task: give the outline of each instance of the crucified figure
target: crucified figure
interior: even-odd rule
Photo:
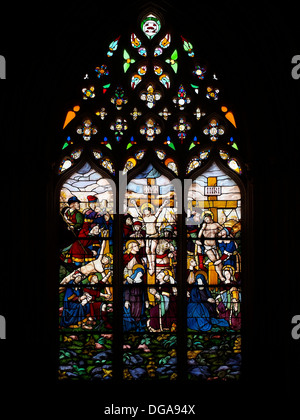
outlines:
[[[69,283],[73,279],[77,276],[80,275],[84,278],[90,275],[98,272],[102,274],[103,278],[101,281],[106,282],[111,274],[111,270],[106,274],[104,270],[104,265],[108,264],[110,260],[109,256],[104,255],[104,249],[107,242],[103,239],[101,246],[100,253],[98,258],[79,268],[75,270],[64,278],[61,282],[62,285]]]
[[[158,218],[163,209],[169,202],[169,200],[164,200],[163,204],[158,209],[155,214],[151,214],[151,207],[145,207],[142,213],[138,207],[135,200],[131,199],[130,201],[134,206],[139,216],[142,217],[145,224],[146,232],[146,252],[149,265],[149,269],[148,271],[149,275],[153,275],[155,271],[155,267],[156,249],[158,243],[158,239],[153,239],[158,238],[159,234],[156,224]]]
[[[214,221],[210,213],[206,213],[204,216],[204,221],[197,238],[201,238],[202,234],[204,237],[203,246],[204,244],[204,252],[210,260],[214,263],[215,269],[221,280],[225,282],[225,278],[222,272],[222,262],[218,254],[217,243],[216,238],[218,237],[219,233],[223,228],[219,223]],[[195,243],[199,245],[203,245],[199,239]]]

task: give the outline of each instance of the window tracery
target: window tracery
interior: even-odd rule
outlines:
[[[60,271],[60,351],[62,364],[59,371],[61,378],[109,379],[115,376],[112,353],[114,345],[114,295],[122,295],[123,355],[122,377],[127,380],[156,378],[176,380],[178,376],[178,346],[185,346],[187,366],[185,376],[191,379],[238,379],[240,372],[241,238],[243,165],[239,156],[238,130],[235,116],[224,100],[216,75],[208,65],[203,65],[195,43],[166,28],[163,20],[154,11],[143,17],[135,32],[122,34],[112,41],[105,50],[102,63],[84,76],[80,103],[67,113],[62,129],[62,154],[57,169],[58,176],[69,176],[60,189],[60,213],[65,224]],[[123,213],[114,212],[116,195],[111,186],[120,172],[130,178],[125,191]],[[184,299],[177,293],[186,293],[186,343],[180,341],[177,309]],[[185,242],[186,255],[178,255],[178,233]],[[186,176],[193,180],[184,203],[184,182]],[[181,197],[173,184],[174,177],[182,181]],[[115,262],[114,251],[122,248],[123,261]],[[116,218],[122,218],[122,232],[114,231]],[[211,359],[214,349],[219,355],[214,365]],[[65,233],[72,235],[71,243],[65,244]],[[83,371],[79,370],[80,359],[85,361]],[[182,206],[185,214],[177,213]],[[70,358],[71,349],[76,356]]]

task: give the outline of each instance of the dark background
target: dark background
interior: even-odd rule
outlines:
[[[239,398],[250,401],[249,410],[260,399],[266,408],[283,402],[289,406],[300,371],[299,351],[300,341],[291,338],[292,316],[300,314],[299,301],[299,115],[300,81],[292,78],[292,56],[300,54],[297,9],[295,2],[254,5],[233,1],[220,4],[196,1],[176,2],[159,2],[158,8],[180,33],[200,47],[206,59],[222,76],[242,136],[240,140],[242,156],[249,169],[250,186],[253,190],[253,213],[246,230],[254,236],[249,257],[251,264],[248,284],[244,286],[243,324],[244,328],[244,376],[241,384],[224,386],[190,384],[183,387],[177,384],[154,388],[150,385],[128,385],[123,389],[107,384],[92,386],[64,385],[55,383],[55,350],[56,312],[55,279],[51,275],[52,232],[55,227],[51,218],[51,197],[48,193],[53,164],[61,147],[59,135],[66,113],[79,96],[83,76],[101,57],[102,52],[127,24],[132,26],[147,2],[72,2],[53,5],[41,3],[8,6],[1,15],[0,54],[6,57],[8,79],[0,81],[1,125],[1,245],[0,314],[7,318],[7,340],[0,340],[0,377],[8,395],[18,395],[24,408],[36,398],[46,403],[48,408],[56,409],[56,404],[67,401],[74,408],[75,401],[85,405],[97,402],[100,415],[109,402],[127,401],[126,405],[148,400],[153,403],[177,401],[186,404],[197,403],[197,413],[206,401],[231,401],[230,412]]]

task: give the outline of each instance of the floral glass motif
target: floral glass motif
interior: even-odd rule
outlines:
[[[94,113],[98,116],[100,116],[101,120],[104,120],[107,114],[106,110],[103,106],[102,108]]]
[[[99,79],[103,76],[107,76],[109,73],[107,65],[104,64],[99,67],[97,67],[96,66],[95,71],[97,74],[97,78],[99,78]]]
[[[135,63],[135,59],[131,58],[128,52],[124,49],[123,53],[123,57],[125,61],[124,62],[123,67],[125,74],[126,72],[129,68],[131,64]]]
[[[111,349],[113,337],[112,330],[113,304],[113,244],[112,240],[113,226],[113,208],[114,202],[113,191],[110,183],[86,163],[64,183],[60,191],[60,214],[65,226],[65,232],[72,233],[61,240],[59,278],[59,321],[60,329],[59,342],[60,356],[59,379],[63,380],[69,378],[74,380],[85,379],[108,379],[113,377]],[[87,354],[90,354],[89,359],[87,364]]]
[[[190,97],[188,97],[186,91],[183,86],[184,85],[180,85],[178,91],[177,97],[173,98],[173,102],[178,106],[180,110],[184,110],[185,106],[191,102]]]
[[[162,95],[159,91],[154,90],[154,88],[152,84],[149,84],[147,88],[147,91],[141,92],[140,97],[140,98],[142,101],[146,101],[146,106],[151,109],[152,108],[155,106],[156,102],[157,101],[161,99]]]
[[[204,67],[200,67],[200,65],[196,65],[195,68],[195,70],[193,72],[194,75],[198,77],[198,79],[203,80],[204,78],[204,76],[206,72],[206,68]]]
[[[187,235],[187,287],[188,291],[187,304],[187,321],[188,345],[187,354],[189,379],[238,379],[240,375],[241,357],[241,212],[241,192],[235,182],[214,163],[203,174],[194,180],[188,192],[187,215],[186,223]]]
[[[94,86],[90,86],[89,90],[88,88],[84,88],[82,89],[83,95],[83,99],[86,100],[90,98],[94,98],[95,96],[95,92],[94,94],[95,89]]]
[[[170,58],[166,59],[166,63],[170,64],[175,73],[177,73],[178,65],[177,61],[178,59],[178,53],[176,49],[175,49]]]
[[[200,107],[197,107],[195,113],[193,115],[197,118],[195,119],[200,120],[201,117],[206,115],[206,113],[201,111]]]
[[[169,109],[165,107],[160,113],[159,111],[159,115],[163,117],[165,121],[166,120],[168,119],[168,117],[172,114],[167,110]]]
[[[209,124],[203,131],[203,132],[205,135],[209,135],[211,141],[216,141],[220,135],[223,135],[225,131],[224,128],[225,127],[219,126],[219,125],[218,121],[215,119],[211,119],[213,120],[210,120]]]
[[[132,116],[133,120],[137,120],[138,117],[142,115],[142,114],[135,106],[133,110],[130,114]]]
[[[186,131],[191,129],[191,125],[188,123],[187,123],[185,118],[184,117],[180,117],[178,122],[179,123],[173,126],[174,130],[176,130],[178,132],[178,136],[180,140],[181,144],[182,143],[186,136]]]
[[[125,95],[123,88],[119,87],[115,90],[115,92],[114,97],[111,98],[111,102],[115,105],[117,110],[121,110],[124,104],[127,104],[128,100],[124,95]]]
[[[177,214],[175,189],[170,180],[161,174],[151,164],[128,184],[124,202],[123,245],[123,356],[124,378],[127,380],[160,378],[177,379],[177,364],[176,351],[177,337],[176,333],[177,323],[177,276],[176,272],[177,264],[176,256],[177,244]]]
[[[146,125],[141,127],[140,132],[142,134],[146,136],[147,141],[153,141],[156,135],[161,133],[161,129],[159,125],[151,118],[150,118],[146,121]]]
[[[121,118],[123,117],[118,117],[114,123],[112,125],[111,123],[110,129],[115,132],[114,133],[117,141],[120,141],[124,133],[124,131],[126,131],[128,127],[126,119]]]
[[[206,97],[209,99],[218,100],[219,90],[219,89],[212,87],[208,86],[210,87],[207,87],[207,92]]]
[[[77,129],[77,133],[83,135],[83,139],[86,141],[88,141],[90,140],[92,135],[95,135],[98,131],[96,127],[94,126],[93,125],[91,120],[89,119],[87,119],[83,121],[83,126],[82,126]]]

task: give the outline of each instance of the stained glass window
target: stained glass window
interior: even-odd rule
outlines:
[[[61,241],[59,277],[59,316],[60,338],[60,377],[90,377],[90,373],[96,370],[95,376],[104,378],[112,376],[112,358],[111,349],[113,337],[112,328],[113,294],[113,213],[114,200],[113,190],[107,179],[91,168],[90,164],[86,163],[66,180],[63,184],[60,191],[60,214],[64,224]],[[106,348],[105,361],[99,357],[100,350]],[[91,355],[87,362],[87,352]]]
[[[177,211],[175,191],[171,181],[157,171],[151,163],[146,169],[128,183],[124,206],[125,212],[123,230],[124,237],[123,250],[123,320],[124,378],[129,379],[159,377],[177,378],[176,346],[177,340],[176,334],[177,314],[176,306],[177,294],[177,279],[176,274],[177,256]]]
[[[233,378],[240,375],[241,353],[241,219],[241,192],[235,182],[214,163],[210,167],[194,180],[188,192],[188,205],[186,226],[187,230],[187,317],[188,339],[187,354],[189,366],[188,375],[193,378],[198,377],[207,379],[220,378]]]
[[[128,381],[157,379],[162,380],[238,380],[241,370],[242,235],[241,228],[244,217],[244,193],[247,182],[247,175],[240,152],[240,134],[238,119],[213,70],[204,59],[195,39],[166,26],[163,16],[152,10],[137,18],[135,32],[125,30],[105,45],[99,62],[83,78],[75,105],[67,108],[61,131],[61,150],[55,169],[58,180],[58,212],[60,224],[59,273],[59,378],[63,380],[105,380]]]

